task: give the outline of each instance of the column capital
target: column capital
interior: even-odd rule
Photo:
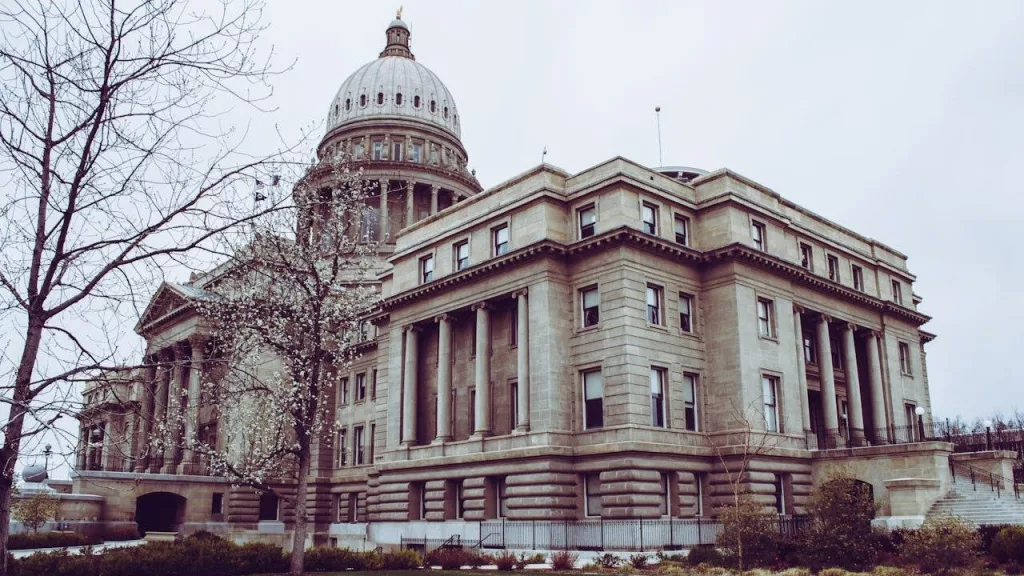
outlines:
[[[517,299],[521,297],[528,297],[528,288],[522,288],[512,292],[512,298]]]
[[[491,310],[495,307],[487,302],[479,302],[471,306],[471,310],[475,311],[480,310]]]
[[[212,337],[208,334],[202,333],[194,333],[187,338],[190,347],[194,348],[204,346]]]
[[[856,323],[852,322],[843,322],[843,326],[844,330],[848,330],[852,333],[856,333],[860,327]]]
[[[807,311],[806,310],[802,305],[795,303],[792,303],[792,309],[794,314],[801,314]]]
[[[441,187],[439,184],[431,184],[430,187],[432,193],[437,193]]]
[[[443,313],[435,316],[434,320],[439,323],[447,321],[447,322],[451,322],[454,318],[452,314],[448,313]]]
[[[822,321],[826,323],[830,323],[834,320],[832,316],[828,314],[823,312],[818,312],[819,317],[819,321]]]
[[[422,331],[422,327],[418,325],[414,324],[409,324],[402,329],[406,332],[415,333]]]
[[[868,328],[864,330],[863,335],[867,338],[875,338],[876,340],[881,339],[883,334],[881,330]]]

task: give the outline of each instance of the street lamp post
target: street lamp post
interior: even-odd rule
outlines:
[[[986,434],[986,450],[991,452],[992,448],[991,433],[991,429],[993,424],[991,420],[986,420],[984,423]]]
[[[50,444],[46,444],[43,451],[44,457],[44,470],[48,475],[48,461],[50,456],[52,452],[52,447]]]
[[[925,430],[923,420],[923,415],[925,411],[922,406],[917,406],[915,409],[916,416],[917,414],[919,433],[919,441],[925,441]]]

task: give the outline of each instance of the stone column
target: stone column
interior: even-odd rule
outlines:
[[[435,443],[442,443],[453,439],[451,427],[451,401],[452,379],[451,352],[451,329],[452,317],[447,314],[443,314],[437,317],[438,327],[438,357],[437,380],[436,434]]]
[[[153,473],[160,472],[164,458],[163,447],[165,443],[164,431],[160,429],[160,425],[166,423],[167,413],[167,400],[171,374],[171,364],[174,355],[165,349],[158,353],[160,361],[155,391],[153,417],[150,425],[151,435],[149,470]]]
[[[804,309],[794,303],[793,308],[794,327],[796,338],[797,370],[801,410],[802,424],[805,435],[809,437],[808,433],[810,430],[810,416],[809,401],[806,371],[806,363],[803,346],[804,342],[802,323],[802,314]]]
[[[175,474],[177,470],[177,464],[181,457],[182,423],[182,382],[185,376],[185,367],[186,357],[181,345],[174,345],[173,350],[173,362],[167,396],[166,424],[169,429],[169,442],[164,450],[164,460],[160,472],[167,474]]]
[[[412,445],[416,444],[417,418],[418,374],[418,335],[419,329],[415,326],[408,326],[405,331],[405,344],[404,377],[405,383],[402,408],[403,417],[402,438],[402,443],[406,445]]]
[[[518,420],[515,431],[522,432],[528,432],[530,428],[530,375],[529,352],[529,329],[528,296],[527,290],[523,289],[514,293],[517,305],[516,313],[517,317],[517,396],[516,401]]]
[[[147,361],[142,392],[138,399],[140,407],[139,425],[136,431],[135,443],[136,441],[134,472],[143,473],[147,468],[147,464],[150,458],[151,451],[149,449],[153,418],[155,389],[157,385],[157,369],[156,358],[150,356]]]
[[[406,194],[406,210],[407,214],[406,223],[406,228],[416,222],[415,211],[415,196],[414,192],[416,181],[409,180],[405,182]]]
[[[873,442],[878,443],[886,443],[888,439],[888,426],[883,387],[881,365],[879,355],[879,333],[871,330],[865,337],[865,346],[867,351],[868,369],[874,418],[874,427]]]
[[[475,429],[473,435],[477,437],[491,436],[490,409],[490,321],[489,312],[491,307],[484,302],[473,306],[476,316],[476,340],[475,383],[476,396],[475,411]]]
[[[101,449],[101,468],[105,471],[122,471],[117,465],[115,452],[114,435],[113,414],[108,414],[107,421],[103,423],[103,439]]]
[[[387,179],[382,179],[378,182],[380,194],[379,200],[380,204],[379,212],[380,224],[380,241],[383,242],[387,241],[389,237],[389,217],[387,197],[389,184]]]
[[[822,313],[818,318],[817,326],[818,362],[821,386],[821,398],[826,427],[827,441],[839,438],[838,434],[839,430],[837,399],[835,387],[834,372],[832,362],[829,326],[830,317]],[[825,448],[834,447],[826,444]]]
[[[856,356],[854,332],[856,328],[855,324],[849,323],[844,328],[844,361],[847,391],[850,414],[851,441],[854,446],[864,445],[864,426],[863,411],[859,378],[859,374]]]
[[[196,334],[189,339],[191,356],[190,365],[188,371],[188,381],[187,408],[185,412],[185,446],[181,463],[178,468],[178,474],[195,474],[199,473],[198,458],[194,449],[196,443],[199,426],[199,403],[202,372],[203,353],[206,340],[203,336]]]
[[[87,469],[88,446],[89,432],[89,426],[86,424],[81,424],[80,429],[78,445],[78,451],[76,461],[76,469],[80,471]]]
[[[431,197],[430,214],[432,215],[438,213],[439,199],[439,186],[435,184],[431,186]]]

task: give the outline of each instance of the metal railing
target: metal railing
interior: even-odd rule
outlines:
[[[714,544],[723,528],[722,523],[716,520],[695,518],[689,519],[619,520],[529,521],[489,520],[480,523],[480,547],[490,549],[558,550],[605,550],[628,551],[677,550],[699,545]],[[799,532],[809,525],[809,518],[803,517],[779,516],[777,525],[780,532],[787,534]]]
[[[409,538],[402,536],[400,539],[400,548],[415,550],[424,555],[435,550],[444,548],[451,549],[477,548],[481,545],[479,541],[466,539],[461,536],[456,534],[446,539],[418,538]]]
[[[968,479],[976,492],[979,486],[990,489],[997,497],[1001,497],[1005,491],[1008,497],[1011,493],[1016,500],[1021,498],[1020,489],[1015,480],[984,470],[963,462],[957,462],[950,458],[949,463],[952,481],[956,485],[958,475],[963,479]]]

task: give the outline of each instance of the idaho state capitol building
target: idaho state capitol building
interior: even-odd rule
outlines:
[[[335,383],[336,438],[321,438],[315,449],[308,504],[313,542],[391,546],[410,539],[487,538],[492,523],[543,522],[714,518],[717,504],[732,498],[726,471],[743,462],[747,428],[769,433],[770,447],[753,456],[742,482],[757,501],[783,515],[800,515],[813,486],[838,464],[872,487],[882,518],[921,518],[950,488],[951,445],[921,437],[931,415],[924,346],[930,339],[904,254],[795,205],[767,187],[727,169],[649,168],[618,157],[576,174],[542,164],[485,191],[468,168],[455,99],[438,77],[413,57],[407,24],[398,18],[388,26],[385,50],[343,81],[327,112],[327,131],[316,152],[322,161],[344,152],[375,184],[369,239],[380,241],[382,301],[359,359]],[[186,434],[218,443],[218,415],[195,401],[184,408],[167,399],[195,394],[204,365],[204,324],[189,303],[203,293],[203,275],[185,284],[164,283],[136,327],[147,343],[146,369],[124,385],[131,401],[112,406],[106,391],[86,389],[74,493],[94,495],[88,522],[185,533],[203,529],[244,539],[286,540],[293,512],[276,498],[207,474],[203,459],[182,448],[147,455],[148,422],[165,420],[172,409],[187,410]]]

